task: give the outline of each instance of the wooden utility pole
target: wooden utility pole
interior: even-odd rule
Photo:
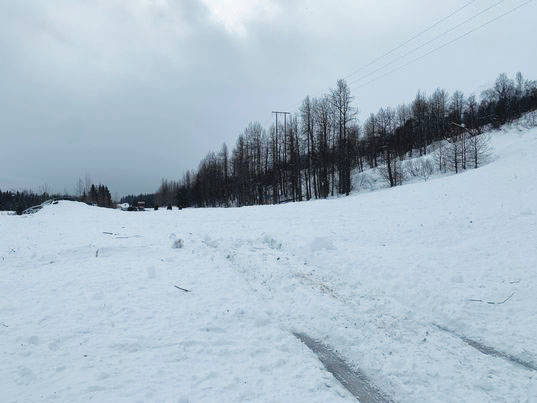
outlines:
[[[273,204],[277,204],[279,201],[278,193],[284,194],[285,189],[284,182],[285,179],[280,171],[280,151],[278,145],[278,115],[284,115],[284,158],[286,158],[286,154],[287,119],[287,115],[292,114],[288,112],[276,111],[272,111],[276,118],[275,139],[276,145],[277,165],[275,160],[273,163]],[[281,188],[281,192],[278,191],[278,184]]]
[[[291,113],[290,112],[272,111],[273,115],[274,113],[276,117],[276,135],[278,130],[278,124],[277,126],[278,120],[278,115],[284,115],[284,130],[286,130],[286,126],[287,118],[286,120],[287,115],[291,115]]]
[[[291,113],[289,112],[274,111],[271,113],[275,114],[276,118],[276,138],[278,134],[278,115],[284,115],[284,158],[286,155],[287,150],[286,147],[287,125],[287,115],[291,115]]]

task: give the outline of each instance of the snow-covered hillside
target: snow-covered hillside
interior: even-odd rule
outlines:
[[[514,129],[492,135],[496,160],[482,168],[424,182],[339,199],[272,206],[225,209],[189,209],[181,211],[121,212],[67,202],[49,206],[33,216],[0,215],[0,400],[5,401],[266,401],[344,401],[354,399],[292,333],[301,332],[332,347],[352,365],[358,367],[387,395],[399,402],[436,401],[537,401],[537,354],[537,129],[520,131]],[[474,340],[513,359],[483,354]],[[173,248],[179,238],[184,247]]]

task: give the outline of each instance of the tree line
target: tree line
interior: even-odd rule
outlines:
[[[149,194],[129,195],[125,196],[120,199],[120,203],[127,203],[132,206],[136,206],[139,202],[144,202],[146,207],[151,208],[155,207],[153,206],[158,206],[156,202],[155,201],[155,194],[153,193],[147,193]]]
[[[488,150],[487,138],[481,134],[487,129],[497,128],[537,109],[537,82],[527,80],[519,72],[513,80],[505,74],[500,74],[493,87],[483,92],[479,98],[474,95],[466,96],[458,90],[451,94],[442,89],[437,89],[429,96],[420,91],[411,102],[394,108],[386,107],[371,115],[360,125],[357,119],[358,110],[345,80],[339,80],[335,88],[320,97],[306,97],[297,112],[288,120],[274,124],[267,130],[258,122],[250,123],[239,136],[234,147],[230,152],[225,143],[218,152],[209,152],[201,161],[196,171],[187,171],[179,181],[163,180],[154,198],[156,205],[175,204],[183,207],[236,206],[270,204],[325,198],[337,195],[349,195],[353,186],[352,173],[377,167],[389,186],[401,185],[405,177],[403,166],[407,158],[426,156],[434,150],[434,161],[424,158],[421,164],[406,164],[406,170],[413,176],[427,177],[433,170],[458,172],[481,165]]]
[[[393,107],[385,107],[367,117],[362,125],[357,121],[358,110],[348,85],[344,80],[339,80],[334,88],[319,97],[305,97],[296,114],[265,129],[259,122],[251,122],[239,136],[232,151],[225,144],[216,152],[209,152],[199,164],[198,169],[187,171],[180,180],[163,180],[156,193],[124,196],[121,201],[132,205],[143,200],[147,207],[173,205],[184,207],[207,207],[273,204],[348,195],[356,184],[355,178],[371,168],[376,169],[389,186],[399,186],[410,176],[427,179],[433,172],[457,172],[481,166],[489,152],[487,137],[484,132],[511,122],[530,112],[535,112],[533,125],[537,123],[537,82],[526,79],[518,72],[513,79],[501,73],[492,87],[481,93],[479,97],[472,94],[467,97],[459,90],[451,94],[440,88],[428,96],[420,91],[410,103]],[[110,191],[106,185],[94,185],[87,176],[84,181],[79,179],[75,190],[76,196],[39,194],[28,191],[20,192],[0,192],[0,209],[21,211],[51,198],[61,198],[81,201],[104,207],[113,207]]]
[[[113,208],[114,206],[110,192],[107,186],[101,184],[97,185],[90,183],[83,184],[81,179],[77,184],[77,195],[61,194],[52,194],[45,190],[39,193],[30,190],[18,191],[0,191],[0,211],[15,211],[18,215],[28,208],[35,206],[52,199],[57,200],[65,200],[78,201],[101,207]]]
[[[20,213],[27,208],[43,203],[45,201],[50,199],[48,193],[37,194],[30,191],[0,191],[0,210],[5,211],[15,211],[18,213]]]
[[[80,201],[87,203],[87,204],[96,205],[100,207],[113,208],[114,204],[112,200],[111,194],[107,186],[101,184],[97,185],[91,184],[90,189],[85,189],[80,197]]]

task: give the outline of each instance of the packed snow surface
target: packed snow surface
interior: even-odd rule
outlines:
[[[485,354],[455,335],[463,336],[528,363],[537,363],[537,130],[511,130],[493,135],[494,161],[480,169],[409,185],[332,200],[243,208],[132,212],[102,209],[68,201],[49,206],[32,216],[0,215],[0,401],[15,401],[245,401],[334,402],[354,399],[292,333],[303,333],[329,346],[368,377],[384,394],[399,402],[438,401],[537,401],[537,372],[505,359]]]

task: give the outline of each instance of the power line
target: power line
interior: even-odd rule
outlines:
[[[454,43],[476,31],[494,22],[507,15],[512,13],[526,5],[532,2],[534,0],[529,0],[524,2],[502,14],[474,28],[446,43],[414,59],[403,65],[389,71],[367,82],[360,86],[356,87],[356,89],[362,88],[392,73],[399,70],[403,69],[416,62],[439,50],[444,48]]]
[[[463,10],[476,1],[477,0],[471,0],[465,4],[426,28],[410,38],[404,42],[372,60],[366,64],[344,77],[345,80],[349,78],[380,60],[406,45],[419,37],[425,33],[429,32],[429,31]]]
[[[357,73],[396,51],[420,36],[429,31],[463,10],[475,2],[477,0],[471,0],[444,17],[443,17],[434,23],[410,38],[409,39],[363,66],[352,73],[343,78],[346,79]],[[428,44],[468,22],[496,6],[505,1],[506,0],[500,0],[500,1],[489,7],[483,10],[477,14],[465,20],[461,23],[439,35],[426,43],[401,56],[400,56],[379,68],[363,76],[351,81],[349,84],[360,81],[366,78],[388,66]],[[290,109],[293,109],[300,105],[300,101]]]
[[[486,8],[470,17],[453,27],[436,36],[430,40],[407,52],[378,68],[362,76],[350,81],[349,85],[350,84],[358,82],[378,72],[404,58],[413,53],[434,42],[447,34],[452,32],[458,28],[471,21],[492,9],[496,7],[506,0],[501,0]]]
[[[395,68],[355,88],[358,89],[362,88],[380,79],[401,69],[403,69],[435,52],[444,48],[460,40],[474,32],[494,22],[532,2],[534,0],[528,0],[490,20],[470,30],[448,42],[412,60],[405,64]],[[449,30],[450,32],[472,19],[473,19],[505,1],[506,0],[501,0],[461,23]],[[433,25],[435,26],[470,5],[470,3],[468,3],[456,10],[448,16],[445,17]],[[295,108],[302,103],[301,102],[296,103],[291,109]],[[419,34],[429,31],[429,27],[423,31]],[[443,35],[449,32],[447,32],[445,32],[437,37]],[[350,85],[358,80],[353,80]],[[401,44],[398,48],[405,45]],[[384,57],[384,56],[384,55],[378,58]],[[395,60],[401,60],[399,58]]]

